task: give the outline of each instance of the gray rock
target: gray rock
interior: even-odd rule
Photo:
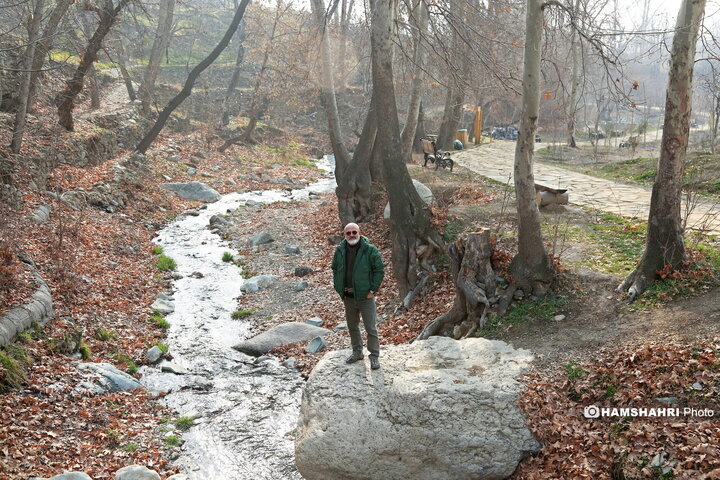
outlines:
[[[298,292],[303,291],[309,286],[309,283],[305,281],[299,281],[293,286],[294,290]]]
[[[274,239],[270,233],[266,232],[262,232],[253,236],[248,240],[248,244],[252,246],[257,246],[270,243],[274,241]]]
[[[158,473],[143,466],[137,465],[130,465],[132,466],[127,466],[117,471],[114,477],[114,480],[162,480]]]
[[[338,245],[343,241],[343,237],[340,235],[334,234],[328,236],[328,243],[332,245]]]
[[[87,473],[81,472],[67,472],[62,474],[57,475],[50,478],[47,480],[93,480]]]
[[[157,346],[153,346],[153,347],[149,349],[146,353],[146,357],[149,363],[154,363],[160,360],[164,354],[164,352]]]
[[[295,276],[302,277],[307,275],[313,272],[312,268],[311,268],[307,266],[299,266],[294,269]]]
[[[553,318],[554,321],[561,321],[565,320],[566,316],[562,314],[558,314],[560,315],[555,315]]]
[[[282,362],[281,364],[289,368],[294,368],[297,360],[296,359],[295,357],[289,357],[289,358]]]
[[[187,475],[183,474],[176,474],[167,478],[167,480],[189,480],[189,478]]]
[[[166,362],[161,367],[161,372],[172,373],[178,375],[185,375],[190,373],[188,369],[178,364],[170,362]]]
[[[417,180],[413,179],[413,185],[423,201],[427,204],[430,204],[434,199],[432,192],[429,188]],[[390,219],[390,204],[388,203],[385,208],[383,215],[385,219]]]
[[[161,184],[160,186],[175,193],[182,198],[190,200],[196,200],[213,203],[219,200],[221,196],[217,191],[206,185],[200,182],[181,183],[169,183]]]
[[[105,363],[79,363],[76,367],[80,370],[85,370],[90,371],[98,375],[98,381],[101,387],[110,392],[134,390],[142,387],[139,381],[130,375],[119,370],[111,364]]]
[[[313,317],[307,320],[306,319],[306,323],[317,327],[322,327],[324,323],[324,321],[319,317]]]
[[[313,354],[317,353],[323,350],[327,345],[327,344],[323,337],[319,336],[312,339],[305,348],[306,352]]]
[[[347,322],[342,322],[337,325],[336,326],[333,330],[334,333],[341,332],[339,331],[347,330]]]
[[[205,178],[213,178],[213,175],[209,173],[205,172],[201,172],[200,175]]]
[[[678,401],[677,397],[671,396],[669,397],[658,397],[654,400],[656,400],[661,403],[666,404],[674,404]]]
[[[33,215],[32,214],[31,220],[35,223],[40,224],[45,222],[49,219],[50,215],[50,207],[46,205],[40,205],[37,209]]]
[[[326,329],[298,322],[289,322],[277,326],[252,338],[233,346],[234,349],[252,356],[260,356],[277,347],[297,342],[310,340],[318,336],[323,336],[331,332]]]
[[[511,475],[522,458],[539,450],[540,445],[526,426],[524,415],[516,404],[523,386],[517,379],[530,367],[532,357],[529,351],[514,349],[504,342],[475,338],[456,341],[443,336],[409,344],[383,347],[381,370],[371,371],[367,362],[363,365],[346,365],[344,359],[350,352],[346,350],[328,352],[313,370],[304,388],[298,425],[295,432],[296,467],[303,477],[315,480],[334,479],[409,479],[418,480],[455,479],[501,479]]]
[[[191,175],[195,175],[197,173],[197,169],[192,167],[189,167],[187,170],[187,174]]]
[[[151,308],[163,314],[167,314],[171,313],[175,311],[174,303],[171,301],[157,297],[159,298],[151,305]]]
[[[241,291],[246,293],[251,292],[256,292],[263,289],[267,288],[275,282],[273,281],[279,277],[275,275],[258,275],[244,280],[243,284],[241,287]]]
[[[258,207],[262,204],[254,200],[250,199],[245,202],[245,206],[250,207]]]
[[[703,386],[701,383],[697,382],[696,382],[692,384],[692,388],[697,391],[703,390]]]
[[[286,245],[284,252],[287,254],[301,254],[299,246],[295,245],[288,245],[287,247]]]

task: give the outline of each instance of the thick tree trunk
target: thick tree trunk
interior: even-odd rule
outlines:
[[[688,141],[692,99],[692,83],[696,41],[705,6],[705,0],[684,0],[679,11],[672,49],[668,85],[666,95],[666,109],[659,164],[652,191],[645,251],[637,267],[617,289],[629,293],[631,302],[657,279],[657,272],[668,265],[675,269],[682,268],[682,263],[686,258],[681,215],[682,186]]]
[[[67,83],[65,88],[55,96],[55,102],[59,119],[59,124],[68,130],[72,131],[74,127],[72,112],[74,108],[74,100],[83,88],[85,77],[88,71],[97,58],[97,54],[102,45],[102,42],[120,13],[129,0],[120,0],[117,6],[113,8],[111,0],[107,0],[103,7],[98,10],[100,21],[97,28],[86,47],[86,51],[81,55],[80,62],[73,76]]]
[[[456,294],[451,310],[435,319],[427,325],[419,335],[417,339],[426,339],[434,335],[451,336],[456,339],[472,336],[485,325],[491,305],[488,297],[494,295],[497,284],[496,276],[491,263],[492,249],[489,242],[490,238],[490,229],[484,229],[478,232],[470,233],[455,242],[448,247],[448,254],[451,264],[451,274],[455,280]]]
[[[345,225],[351,222],[363,222],[369,220],[371,205],[370,186],[372,181],[370,167],[377,135],[377,118],[375,105],[376,101],[373,93],[361,135],[350,166],[346,169],[342,178],[335,189],[338,200],[338,211],[341,224]]]
[[[511,273],[517,287],[522,288],[527,296],[532,293],[538,296],[544,295],[553,277],[553,267],[544,247],[541,231],[539,210],[535,198],[533,167],[534,140],[538,116],[541,73],[540,69],[542,46],[543,14],[541,6],[542,0],[528,0],[526,16],[526,34],[524,54],[523,85],[523,109],[515,154],[514,177],[517,204],[518,224],[518,252],[511,264]]]
[[[328,122],[328,127],[331,145],[335,159],[335,172],[336,182],[340,183],[350,162],[350,156],[342,140],[339,117],[335,93],[334,80],[330,50],[329,34],[325,14],[325,8],[322,0],[311,0],[312,10],[320,36],[320,61],[321,65],[320,80],[321,99]]]
[[[59,24],[66,13],[73,0],[58,0],[46,23],[39,41],[34,52],[31,70],[30,85],[28,97],[27,108],[28,112],[33,111],[36,94],[45,59],[50,49]]]
[[[150,114],[154,96],[156,81],[159,73],[162,57],[169,43],[172,32],[175,0],[160,0],[159,7],[159,17],[156,31],[146,69],[141,83],[138,90],[143,112],[146,115]]]
[[[321,58],[321,99],[328,121],[328,126],[331,143],[336,165],[335,174],[337,185],[336,191],[338,198],[338,213],[341,224],[366,220],[369,214],[370,206],[370,183],[369,162],[372,157],[371,153],[377,136],[377,120],[373,109],[375,90],[373,88],[373,97],[358,145],[351,162],[349,154],[342,141],[339,117],[336,100],[333,69],[330,57],[330,48],[324,6],[322,0],[312,0],[311,4],[317,25],[322,34],[320,54]]]
[[[383,105],[383,113],[377,116],[379,134],[376,138],[376,143],[383,161],[385,185],[389,200],[391,212],[390,219],[392,242],[392,257],[393,269],[400,295],[404,297],[416,285],[421,268],[430,268],[433,259],[443,248],[443,241],[430,224],[431,214],[415,189],[401,153],[397,147],[400,140],[400,133],[394,87],[392,62],[396,20],[398,4],[396,0],[375,0],[372,5],[371,50],[373,84],[377,105]]]
[[[36,0],[32,13],[28,19],[28,43],[23,64],[26,68],[26,72],[23,73],[21,86],[15,118],[11,143],[11,151],[16,154],[20,152],[26,124],[29,96],[31,81],[31,67],[35,56],[36,44],[39,35],[40,25],[42,18],[42,12],[44,8],[44,0]]]
[[[464,91],[460,85],[453,85],[447,92],[442,122],[438,135],[437,142],[438,147],[444,150],[452,150],[456,132],[459,127],[462,118],[464,99]]]
[[[424,78],[424,63],[425,53],[421,43],[427,29],[428,17],[427,8],[423,0],[419,0],[410,21],[414,24],[413,32],[415,36],[414,41],[412,90],[405,124],[401,134],[401,146],[404,158],[408,161],[412,161],[412,149],[418,122],[421,99],[421,88]]]
[[[172,99],[161,113],[153,126],[137,146],[136,151],[141,153],[145,153],[164,126],[171,113],[192,93],[192,89],[199,75],[210,65],[211,65],[220,54],[227,46],[238,27],[247,6],[250,0],[242,0],[236,10],[233,18],[226,32],[218,44],[207,57],[194,67],[188,76],[182,90]]]

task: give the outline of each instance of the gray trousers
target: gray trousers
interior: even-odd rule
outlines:
[[[367,347],[371,356],[379,357],[380,346],[378,332],[376,326],[376,309],[375,298],[358,299],[349,297],[344,297],[345,314],[347,325],[351,340],[353,352],[362,353],[363,349],[363,343],[359,326],[360,315],[362,318],[364,326],[367,335]]]

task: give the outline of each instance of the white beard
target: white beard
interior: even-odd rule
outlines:
[[[351,239],[347,239],[347,243],[352,246],[355,246],[359,241],[360,240],[359,237],[357,238]]]

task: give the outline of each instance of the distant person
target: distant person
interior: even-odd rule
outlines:
[[[380,369],[379,356],[380,345],[376,324],[377,315],[376,310],[375,297],[384,277],[384,267],[381,255],[377,247],[371,244],[365,236],[361,236],[359,226],[354,223],[350,223],[344,227],[344,239],[335,251],[332,264],[334,287],[343,300],[348,330],[350,334],[353,353],[346,359],[346,363],[350,364],[363,359],[363,344],[359,324],[359,320],[361,315],[367,336],[367,347],[369,354],[371,369]]]

